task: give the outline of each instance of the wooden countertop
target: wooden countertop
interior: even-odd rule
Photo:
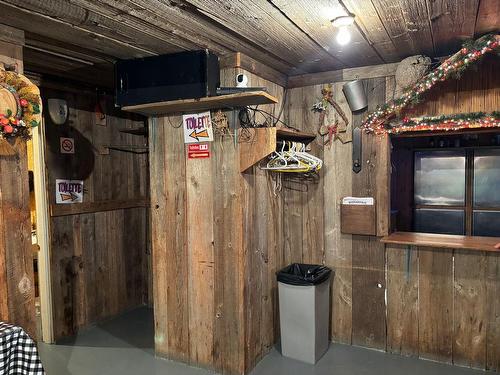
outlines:
[[[500,238],[496,237],[465,236],[423,233],[407,232],[395,232],[382,238],[381,242],[390,244],[409,245],[428,247],[475,250],[481,251],[500,252],[500,249],[496,249],[495,246],[500,243]]]

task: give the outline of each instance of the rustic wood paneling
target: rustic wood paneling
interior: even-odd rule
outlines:
[[[435,248],[419,248],[419,354],[422,358],[451,363],[452,359],[453,323],[453,255],[452,251]]]
[[[186,164],[186,178],[187,186],[186,195],[187,225],[188,269],[188,287],[190,291],[188,300],[189,312],[189,345],[191,360],[207,367],[213,364],[214,316],[214,254],[213,223],[210,219],[213,215],[213,199],[207,199],[207,195],[212,197],[214,190],[212,177],[211,159],[187,159]]]
[[[55,205],[55,178],[84,179],[84,205],[95,209],[84,211],[66,212],[65,216],[51,218],[51,265],[55,339],[75,333],[79,328],[115,315],[125,310],[141,305],[147,301],[148,285],[147,255],[148,207],[127,204],[127,202],[147,199],[147,156],[112,151],[109,155],[100,155],[95,150],[112,139],[117,143],[127,144],[144,144],[144,138],[122,133],[120,129],[142,126],[142,120],[125,118],[123,114],[111,111],[112,103],[107,102],[109,108],[105,109],[107,126],[96,125],[94,109],[96,96],[46,89],[42,93],[43,98],[61,98],[67,100],[70,114],[67,125],[55,126],[47,115],[45,119],[47,146],[48,197],[51,204]],[[59,153],[58,139],[62,136],[75,137],[75,154],[63,156]],[[124,205],[110,207],[107,202],[123,202]]]
[[[341,144],[337,142],[329,148],[324,148],[324,155],[325,171],[323,184],[324,188],[324,221],[325,257],[327,265],[333,267],[335,274],[332,286],[332,301],[331,336],[334,341],[349,344],[352,338],[352,235],[340,233],[340,204],[343,197],[352,195],[352,186],[351,169],[346,166],[351,165],[352,143]],[[346,132],[352,132],[352,116],[342,91],[342,83],[335,83],[333,86],[334,98],[346,114],[350,122]],[[320,97],[321,87],[316,86],[315,97]]]
[[[482,252],[474,253],[467,252],[466,250],[456,250],[454,256],[454,290],[453,311],[454,329],[453,352],[453,363],[459,365],[470,367],[483,368],[486,361],[486,342],[487,320],[486,314],[488,305],[486,289],[486,280],[483,276],[487,274],[487,259],[486,254]]]
[[[4,320],[23,327],[32,337],[36,338],[34,295],[33,253],[31,239],[30,202],[28,180],[28,159],[26,142],[17,139],[13,147],[15,151],[14,155],[0,155],[0,300],[0,319]],[[5,35],[0,43],[0,63],[16,66],[18,72],[23,73],[23,56],[22,47],[24,36],[21,31],[2,26],[2,30]]]
[[[418,340],[419,336],[418,325],[418,279],[419,275],[418,264],[418,251],[413,247],[407,247],[395,245],[386,246],[387,262],[387,351],[393,353],[408,355],[414,355],[418,354]]]
[[[389,352],[435,360],[463,366],[498,370],[498,337],[499,327],[497,295],[499,282],[498,254],[451,249],[388,245],[385,250],[375,237],[347,236],[339,234],[340,214],[336,204],[342,196],[353,195],[382,196],[386,202],[379,212],[388,213],[390,198],[382,193],[391,190],[393,201],[403,204],[391,206],[401,211],[404,204],[411,204],[412,190],[406,186],[395,186],[389,179],[388,173],[392,168],[392,176],[413,175],[413,164],[411,150],[404,150],[392,159],[392,166],[386,156],[391,144],[373,136],[363,136],[363,171],[357,176],[351,172],[351,146],[335,142],[331,149],[324,148],[325,174],[323,180],[325,264],[336,270],[332,293],[332,340],[383,349]],[[475,69],[465,72],[460,79],[439,84],[409,114],[417,116],[476,111],[491,111],[499,108],[498,60],[496,56],[486,56]],[[319,99],[322,85],[298,87],[289,90],[289,96],[294,104],[288,110],[289,121],[301,117],[302,112],[311,108],[310,98]],[[386,79],[370,78],[364,80],[370,108],[392,98],[395,77],[389,75]],[[284,209],[284,232],[295,229],[295,234],[287,234],[284,238],[305,236],[296,216],[292,216]],[[341,81],[333,85],[335,98],[344,106]],[[403,223],[407,230],[411,230],[411,212],[406,212]],[[307,256],[307,244],[304,240],[301,251],[296,258]],[[360,123],[364,113],[352,115],[354,124]],[[389,225],[389,217],[384,216],[382,221],[384,232]],[[342,75],[334,77],[325,75],[323,80],[342,80]],[[286,191],[285,201],[290,205],[291,199]],[[300,208],[294,207],[292,212],[301,212]],[[319,83],[311,76],[313,85]],[[307,78],[299,84],[307,85]],[[311,121],[316,123],[317,117],[313,116]]]
[[[500,301],[498,297],[500,290],[500,256],[497,254],[487,254],[486,257],[487,268],[486,281],[487,305],[486,309],[487,313],[486,318],[487,322],[486,331],[486,370],[500,371]]]
[[[277,330],[276,307],[277,303],[275,273],[283,264],[282,247],[282,198],[274,196],[268,174],[253,166],[244,175],[239,172],[240,144],[244,139],[235,140],[232,135],[217,135],[211,146],[211,158],[202,160],[186,160],[182,129],[174,127],[180,123],[180,116],[172,116],[150,120],[151,204],[153,208],[152,230],[156,334],[156,350],[159,355],[230,374],[241,374],[251,369],[273,347]],[[251,85],[267,87],[269,92],[280,100],[280,104],[259,106],[260,110],[278,115],[283,96],[283,88],[246,70]],[[221,76],[223,85],[232,85],[239,68],[224,68]],[[238,114],[226,110],[232,134]],[[256,120],[261,122],[270,116],[258,113]]]

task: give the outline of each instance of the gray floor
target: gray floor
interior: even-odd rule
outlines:
[[[41,344],[39,349],[42,360],[48,375],[125,375],[129,374],[160,375],[208,375],[212,372],[191,367],[178,363],[155,358],[153,350],[153,326],[152,311],[146,308],[142,308],[127,313],[117,318],[82,331],[75,337],[54,345]],[[333,344],[325,355],[315,366],[309,365],[282,357],[275,349],[260,362],[251,375],[365,375],[473,375],[485,374],[484,372],[444,365],[431,362],[391,355],[355,347]]]

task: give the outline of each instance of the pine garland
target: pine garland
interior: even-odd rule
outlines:
[[[459,77],[468,67],[479,59],[485,54],[491,52],[499,47],[498,37],[492,34],[488,34],[474,41],[470,41],[464,44],[462,49],[446,60],[438,67],[419,80],[413,87],[408,89],[402,96],[391,101],[379,107],[372,113],[367,118],[361,126],[368,132],[379,134],[389,132],[401,132],[402,130],[396,131],[387,123],[390,119],[396,117],[406,107],[416,104],[420,101],[422,94],[430,89],[437,83],[441,81],[445,81],[452,77]],[[409,124],[405,126],[406,131],[410,131],[411,127]]]
[[[495,111],[490,113],[481,112],[463,113],[452,115],[445,115],[434,117],[425,117],[416,119],[404,118],[400,123],[390,124],[385,128],[386,132],[394,134],[411,131],[454,131],[462,129],[487,128],[500,127],[500,112]]]

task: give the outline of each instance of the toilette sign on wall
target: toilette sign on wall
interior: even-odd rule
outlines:
[[[210,113],[208,110],[207,112],[192,114],[183,115],[184,140],[186,144],[193,143],[209,142],[213,141],[213,133]]]
[[[56,204],[62,204],[83,203],[83,180],[70,180],[56,179]]]

